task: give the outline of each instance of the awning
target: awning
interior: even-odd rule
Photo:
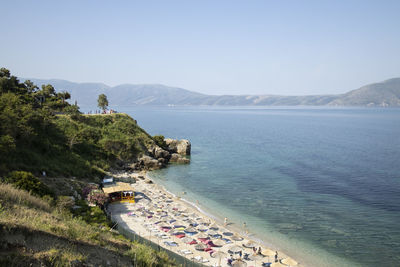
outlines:
[[[129,191],[133,191],[133,188],[129,183],[117,182],[115,184],[107,185],[103,187],[103,192],[106,194],[108,194],[116,192]]]

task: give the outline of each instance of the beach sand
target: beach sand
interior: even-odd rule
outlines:
[[[262,263],[272,262],[271,266],[303,266],[278,250],[278,258],[281,263],[274,263],[275,251],[266,247],[245,235],[233,227],[220,222],[202,212],[199,208],[167,191],[164,187],[153,183],[147,183],[145,179],[136,178],[134,186],[135,196],[135,203],[113,203],[108,206],[108,212],[111,216],[112,220],[124,228],[165,248],[183,256],[190,260],[209,266],[228,266],[228,258],[239,259],[241,250],[241,261],[250,266],[262,266]],[[261,247],[262,255],[258,255],[252,250],[253,245],[257,250]],[[201,251],[199,247],[204,247],[206,251]]]

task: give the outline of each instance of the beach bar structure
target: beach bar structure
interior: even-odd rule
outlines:
[[[111,202],[124,202],[133,203],[135,202],[134,195],[134,190],[132,186],[128,183],[120,182],[117,182],[113,183],[105,184],[102,190],[109,198]]]

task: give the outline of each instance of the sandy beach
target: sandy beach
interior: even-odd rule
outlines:
[[[163,247],[185,257],[189,260],[209,266],[254,266],[303,266],[282,252],[277,251],[278,262],[274,262],[276,251],[262,245],[230,224],[228,219],[226,224],[218,221],[203,213],[199,208],[169,192],[160,185],[153,183],[148,183],[148,178],[140,180],[136,174],[134,187],[135,195],[135,203],[113,203],[108,206],[108,211],[113,221],[126,229]]]

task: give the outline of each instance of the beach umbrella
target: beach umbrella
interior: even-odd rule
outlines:
[[[211,254],[211,257],[216,258],[222,258],[227,256],[228,254],[225,252],[218,250],[220,251],[217,251]]]
[[[180,240],[182,240],[182,242],[187,243],[189,243],[193,241],[193,238],[191,237],[186,236]]]
[[[197,233],[197,230],[193,227],[189,227],[184,230],[184,231],[188,233]]]
[[[198,220],[197,220],[199,224],[209,224],[209,221],[205,220],[207,219],[201,218]]]
[[[217,246],[217,247],[221,247],[225,245],[225,242],[220,239],[219,239],[215,241],[213,241],[213,244]]]
[[[243,238],[235,234],[236,235],[234,235],[230,238],[235,241],[242,241],[243,239]]]
[[[233,233],[231,232],[223,232],[223,235],[226,236],[233,236]]]
[[[253,254],[249,256],[249,257],[250,260],[254,260],[255,262],[255,264],[253,265],[257,266],[256,262],[262,260],[264,256],[259,254]]]
[[[217,231],[213,230],[209,230],[207,233],[212,236],[216,235],[219,233]]]
[[[258,245],[256,243],[252,241],[249,241],[242,246],[249,248],[253,248]]]
[[[205,248],[206,250],[207,246],[208,245],[201,243],[199,243],[195,245],[195,249],[197,250],[204,251]]]
[[[217,266],[221,266],[221,259],[227,256],[227,253],[222,251],[217,251],[213,253],[212,252],[211,257],[216,258],[218,258],[219,259],[218,264]]]
[[[173,226],[176,228],[185,227],[183,222],[177,221],[174,223],[173,222]]]
[[[200,226],[199,226],[196,228],[200,231],[207,231],[208,229],[206,226],[202,225]]]
[[[237,253],[243,250],[243,248],[237,245],[234,245],[230,247],[229,246],[228,251],[231,251],[233,253]]]
[[[198,223],[190,219],[189,219],[185,221],[186,223],[186,224],[190,225],[194,225]]]
[[[266,249],[262,251],[262,254],[266,256],[273,256],[277,253],[276,252],[270,249]]]
[[[210,229],[217,230],[219,229],[218,224],[217,226],[214,222],[213,224],[209,226]]]
[[[209,236],[205,233],[201,233],[197,235],[196,234],[196,238],[208,238]]]
[[[233,267],[247,267],[247,263],[240,259],[233,261],[232,264]]]
[[[296,266],[298,263],[294,260],[290,258],[286,258],[282,260],[281,259],[281,263],[282,263],[289,266]]]
[[[185,209],[179,210],[184,213],[189,213],[190,211],[191,210],[187,208],[183,208]]]

